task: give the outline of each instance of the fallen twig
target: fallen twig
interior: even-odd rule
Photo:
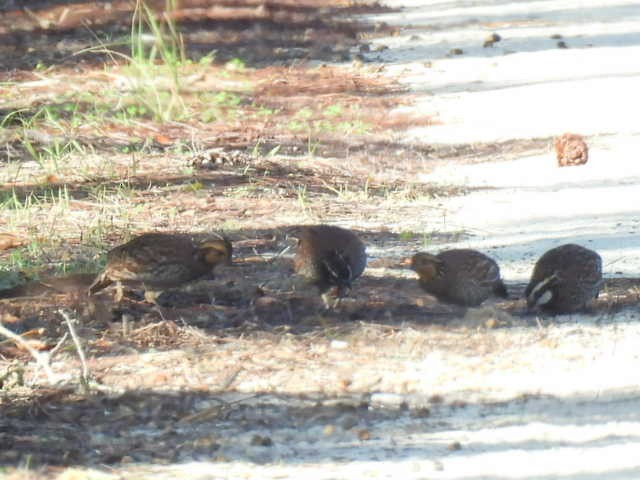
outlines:
[[[44,371],[50,384],[56,384],[59,378],[52,370],[50,364],[50,355],[47,353],[38,352],[26,341],[19,335],[8,329],[0,322],[0,334],[14,341],[18,345],[28,351],[37,363]]]
[[[90,373],[86,362],[86,358],[72,320],[68,314],[64,310],[60,309],[59,312],[64,319],[75,345],[81,364],[81,373],[80,382],[85,390],[85,393],[89,393],[89,385]]]
[[[50,350],[49,354],[49,358],[52,359],[62,346],[68,337],[68,333],[66,331],[63,336],[54,347],[54,348]]]

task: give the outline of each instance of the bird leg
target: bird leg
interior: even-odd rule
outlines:
[[[341,303],[342,299],[345,295],[346,292],[348,292],[349,288],[340,286],[326,291],[321,294],[324,306],[326,310],[330,310],[338,308]]]
[[[145,301],[153,305],[152,310],[158,313],[162,321],[167,321],[163,313],[161,306],[157,302],[158,299],[163,292],[164,291],[157,291],[145,289],[144,293],[144,297]]]
[[[332,307],[330,300],[330,295],[328,291],[321,294],[321,298],[323,302],[325,310],[330,310]]]

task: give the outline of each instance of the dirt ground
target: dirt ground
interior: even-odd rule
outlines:
[[[628,387],[636,372],[607,371],[606,366],[635,361],[640,278],[611,278],[586,318],[540,316],[524,312],[522,280],[505,278],[511,298],[467,310],[442,304],[423,293],[403,261],[417,250],[433,250],[473,238],[476,232],[447,224],[448,200],[495,188],[428,180],[438,167],[492,163],[549,152],[551,136],[501,141],[429,145],[404,139],[405,129],[438,124],[435,115],[398,113],[397,106],[412,105],[416,95],[375,60],[375,38],[395,36],[398,29],[383,22],[366,22],[362,16],[397,11],[374,2],[314,1],[237,2],[181,1],[167,16],[178,23],[189,64],[180,72],[183,109],[175,118],[161,120],[129,83],[131,65],[116,55],[129,52],[118,41],[130,33],[134,2],[40,1],[24,6],[12,1],[0,2],[0,137],[5,147],[0,154],[1,276],[0,313],[2,325],[22,336],[42,361],[8,338],[0,342],[0,472],[8,478],[398,478],[500,478],[500,464],[523,462],[521,451],[608,448],[621,439],[636,443],[637,401]],[[86,288],[110,248],[143,231],[212,231],[222,231],[234,241],[234,265],[217,269],[216,279],[162,294],[158,306],[148,305],[137,290],[115,305],[111,290],[87,299]],[[296,245],[286,234],[291,225],[327,222],[353,228],[367,244],[369,267],[337,309],[325,310],[318,295],[292,274],[291,259]],[[80,382],[83,367],[63,315],[72,318],[86,358],[87,382]],[[616,472],[589,464],[585,468],[609,474],[606,478],[630,478],[637,464],[621,461]],[[526,470],[543,479],[555,471],[535,464]],[[68,278],[64,288],[49,287],[51,276]],[[113,41],[110,51],[85,49]],[[49,364],[56,381],[52,383],[41,363]],[[470,474],[461,463],[481,465]],[[165,2],[148,2],[160,12]],[[601,364],[611,354],[618,363]]]

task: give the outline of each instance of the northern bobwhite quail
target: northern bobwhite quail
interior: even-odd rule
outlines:
[[[508,296],[506,288],[500,276],[500,271],[496,262],[485,254],[471,249],[454,249],[444,251],[436,255],[422,252],[415,254],[411,260],[411,268],[419,274],[419,283],[426,292],[433,295],[441,301],[467,307],[479,305],[493,294],[503,298]]]
[[[213,278],[213,269],[219,264],[231,264],[232,246],[229,240],[223,237],[198,240],[186,234],[149,233],[141,235],[122,245],[116,247],[107,253],[107,266],[89,288],[89,293],[93,294],[115,282],[117,283],[116,301],[120,301],[123,295],[122,284],[141,285],[145,290],[145,299],[153,303],[161,291],[204,277]]]
[[[565,244],[550,250],[543,254],[535,265],[530,281],[524,292],[529,310],[539,306],[544,310],[554,313],[569,313],[584,309],[593,299],[597,298],[603,282],[602,275],[602,261],[599,254],[591,250],[575,244]]]
[[[294,261],[294,268],[296,273],[302,276],[310,283],[318,287],[325,306],[329,308],[329,292],[334,289],[337,303],[351,288],[352,282],[362,274],[366,266],[367,259],[365,245],[352,231],[335,226],[325,225],[316,225],[314,226],[303,226],[293,230],[298,239],[298,245]]]
[[[557,159],[559,167],[581,165],[587,163],[588,159],[588,148],[586,143],[581,135],[569,133],[565,133],[555,139],[554,144]]]

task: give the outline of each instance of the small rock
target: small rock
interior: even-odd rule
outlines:
[[[560,49],[566,49],[568,48],[567,44],[563,41],[559,41],[558,43],[557,41],[557,47]]]
[[[411,41],[418,41],[423,39],[419,35],[411,35],[408,40]]]
[[[483,45],[484,48],[493,47],[494,44],[500,41],[501,41],[501,36],[498,34],[494,32],[485,38]]]
[[[455,441],[446,446],[449,451],[456,451],[461,450],[462,447],[460,443],[461,442]]]
[[[438,394],[435,394],[428,398],[429,403],[434,404],[441,404],[444,400],[442,396]]]
[[[371,436],[370,432],[366,429],[361,429],[363,430],[359,430],[357,434],[359,440],[363,441],[367,441],[370,440]]]
[[[554,145],[557,162],[560,167],[581,165],[587,163],[588,159],[588,147],[584,139],[581,135],[572,133],[566,133],[555,138]]]
[[[450,56],[451,55],[461,55],[464,53],[462,49],[458,48],[454,48],[449,51]]]
[[[562,38],[563,38],[561,34],[554,34],[549,37],[552,39],[558,40]]]
[[[362,44],[361,46],[360,44],[359,51],[361,53],[365,53],[370,52],[371,49],[369,44]]]

